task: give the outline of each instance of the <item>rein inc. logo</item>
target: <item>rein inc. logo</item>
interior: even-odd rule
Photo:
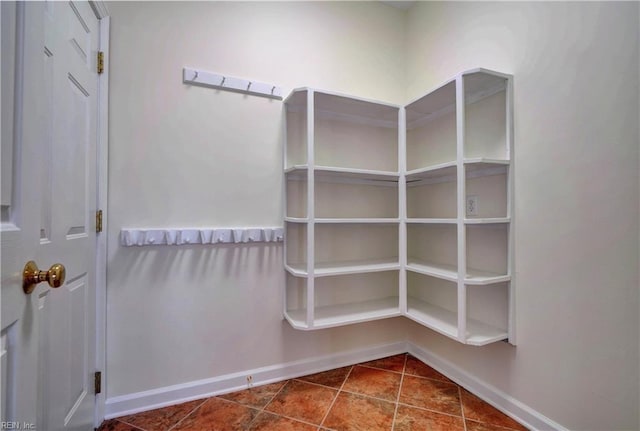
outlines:
[[[36,430],[35,424],[27,422],[7,421],[2,421],[0,424],[0,430]]]

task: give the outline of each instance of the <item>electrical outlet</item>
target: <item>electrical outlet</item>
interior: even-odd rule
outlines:
[[[466,199],[466,216],[477,216],[478,214],[478,196],[474,195],[469,195]]]

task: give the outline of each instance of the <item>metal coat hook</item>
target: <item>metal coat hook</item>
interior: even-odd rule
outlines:
[[[252,82],[249,82],[247,88],[247,90],[248,92],[252,84]]]
[[[193,78],[194,82],[198,77],[198,71],[195,71],[195,73]]]
[[[274,92],[276,87],[274,86],[273,86],[271,91],[271,95],[273,95]]]
[[[220,86],[223,86],[225,82],[226,78],[226,77],[223,76]]]

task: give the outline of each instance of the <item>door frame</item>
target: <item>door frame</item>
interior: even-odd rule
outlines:
[[[108,132],[109,124],[108,120],[109,84],[109,56],[110,22],[109,12],[103,0],[88,0],[99,22],[99,51],[104,52],[104,71],[98,78],[97,158],[97,181],[96,208],[103,211],[102,232],[98,234],[96,242],[96,278],[95,282],[96,294],[96,359],[95,370],[102,372],[101,393],[96,395],[94,419],[94,426],[98,429],[105,416],[106,390],[105,378],[106,365],[106,280],[108,225]]]

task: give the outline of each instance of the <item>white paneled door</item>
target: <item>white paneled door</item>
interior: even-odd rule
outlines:
[[[93,430],[95,405],[94,382],[96,347],[95,337],[96,197],[97,96],[98,80],[96,65],[99,30],[98,21],[88,2],[51,1],[47,2],[1,2],[2,66],[2,245],[1,290],[2,420],[22,429],[53,430]],[[34,261],[44,272],[58,262],[66,268],[66,278],[60,287],[54,287],[56,273],[52,271],[29,294],[24,292],[23,269],[28,261]]]

